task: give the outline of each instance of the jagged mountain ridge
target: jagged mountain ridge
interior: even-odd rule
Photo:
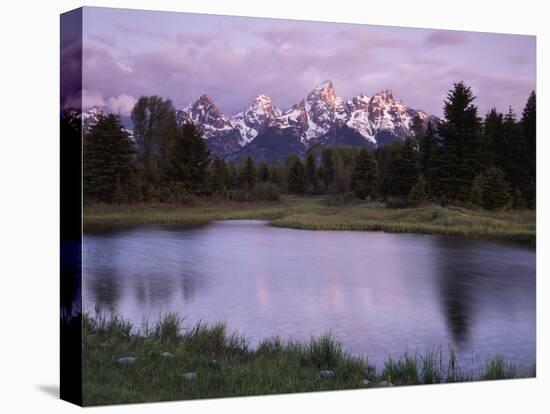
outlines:
[[[425,123],[434,117],[421,110],[406,107],[401,101],[396,100],[390,90],[381,91],[371,97],[361,94],[347,101],[337,96],[332,81],[325,81],[312,90],[305,98],[287,110],[283,111],[276,107],[270,98],[264,95],[258,95],[248,107],[232,117],[225,116],[218,108],[209,96],[203,95],[185,108],[177,112],[178,122],[191,121],[198,127],[214,152],[225,157],[238,159],[244,154],[269,157],[274,155],[281,157],[285,152],[279,143],[272,143],[269,139],[282,139],[289,144],[293,152],[303,153],[313,142],[322,145],[350,145],[374,148],[410,136],[413,119],[417,116]],[[276,133],[276,129],[284,130]]]
[[[417,115],[424,123],[437,118],[421,110],[410,108],[394,98],[392,91],[386,89],[371,96],[362,93],[346,101],[336,95],[332,81],[325,81],[315,88],[301,101],[284,111],[274,105],[271,99],[265,95],[259,95],[242,111],[231,117],[224,115],[216,105],[212,98],[204,94],[184,108],[176,111],[177,122],[181,125],[185,122],[192,122],[197,126],[214,154],[237,160],[248,153],[258,159],[263,157],[270,159],[276,156],[281,159],[292,153],[303,154],[312,145],[329,146],[340,145],[373,148],[412,136],[412,121]],[[98,107],[92,107],[81,115],[83,126],[86,130],[96,123],[103,110]],[[131,135],[132,129],[126,129]]]

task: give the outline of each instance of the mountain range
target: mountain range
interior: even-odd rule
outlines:
[[[332,81],[325,81],[309,92],[305,98],[287,110],[280,110],[267,95],[259,95],[242,111],[231,117],[224,115],[216,105],[212,98],[204,94],[186,107],[176,111],[178,123],[191,122],[196,125],[213,153],[228,159],[238,159],[245,155],[251,155],[258,159],[265,158],[269,160],[275,157],[285,159],[291,152],[302,156],[311,145],[328,146],[340,145],[373,148],[404,139],[412,134],[413,118],[418,117],[425,125],[428,121],[438,119],[421,110],[408,107],[401,101],[394,98],[392,91],[386,89],[371,96],[360,94],[347,101],[337,96]],[[82,115],[84,129],[93,124],[101,110],[94,107]]]

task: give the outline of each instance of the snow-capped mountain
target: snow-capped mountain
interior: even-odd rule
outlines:
[[[234,129],[234,128],[229,119],[224,116],[215,104],[211,97],[205,94],[203,94],[196,100],[181,111],[177,111],[177,118],[179,123],[191,122],[197,126],[203,134],[205,140],[225,133]]]
[[[105,115],[105,113],[101,107],[97,106],[93,106],[86,111],[79,114],[77,111],[74,111],[74,116],[81,119],[83,131],[87,132],[98,122],[100,117]],[[124,129],[129,135],[130,139],[134,140],[133,130],[125,126]],[[129,119],[124,119],[124,117],[120,117],[123,125],[127,125],[129,123]]]
[[[257,148],[261,141],[263,147],[268,141],[262,135],[267,134],[274,139],[281,136],[298,138],[304,151],[315,141],[323,145],[358,145],[368,147],[383,145],[410,136],[413,119],[418,116],[425,123],[430,119],[434,118],[423,111],[407,107],[403,102],[396,100],[390,90],[381,91],[371,97],[361,94],[347,101],[336,95],[332,81],[325,81],[312,90],[305,98],[287,110],[282,111],[274,105],[271,99],[264,95],[258,95],[249,106],[231,118],[224,116],[209,96],[203,95],[191,104],[177,113],[179,123],[192,121],[203,134],[213,151],[225,156],[237,153],[246,153],[246,147]],[[286,130],[281,135],[276,129]],[[291,138],[294,151],[297,146]]]
[[[265,95],[259,95],[242,111],[231,117],[224,115],[210,96],[203,94],[186,107],[176,112],[177,120],[180,125],[186,122],[191,122],[196,125],[214,154],[229,158],[238,159],[244,154],[270,158],[276,154],[280,159],[292,152],[303,154],[312,144],[324,146],[338,145],[357,146],[372,148],[411,136],[413,119],[418,116],[424,123],[437,119],[421,110],[409,108],[402,101],[396,100],[391,90],[385,90],[370,96],[362,93],[346,101],[336,95],[333,82],[325,81],[309,92],[305,98],[290,108],[284,111],[275,106],[271,99]],[[103,113],[102,109],[96,106],[82,113],[81,117],[84,130],[91,128]],[[127,116],[123,121],[128,127],[131,122]]]
[[[264,95],[258,95],[250,105],[243,111],[237,114],[231,118],[231,125],[238,130],[241,136],[239,143],[242,147],[243,146],[249,143],[273,121],[279,118],[282,114],[280,110],[274,106],[270,98]]]
[[[99,118],[104,115],[104,111],[100,107],[96,106],[93,106],[81,114],[82,126],[84,130],[88,130],[94,125],[98,122]]]
[[[204,138],[208,143],[213,153],[219,154],[224,157],[236,152],[247,143],[243,143],[243,137],[238,129],[232,123],[230,119],[223,115],[214,102],[208,95],[203,94],[196,100],[182,110],[176,112],[178,125],[187,122],[192,122],[199,130]]]

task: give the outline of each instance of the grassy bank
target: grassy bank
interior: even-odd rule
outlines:
[[[251,349],[246,339],[238,333],[228,333],[224,324],[209,326],[202,324],[186,329],[182,328],[182,320],[176,315],[169,315],[154,325],[137,330],[121,319],[85,316],[83,322],[83,388],[85,405],[109,404],[284,393],[366,388],[377,387],[525,377],[533,376],[535,370],[522,374],[512,365],[498,357],[487,362],[485,369],[477,374],[461,372],[452,352],[444,363],[439,352],[416,355],[405,355],[397,359],[388,359],[382,369],[377,370],[365,359],[350,355],[335,338],[328,334],[312,339],[309,343],[284,342],[276,338],[263,341],[256,349]]]
[[[536,238],[536,211],[508,211],[492,212],[454,207],[442,207],[435,204],[420,208],[394,209],[386,208],[383,204],[366,202],[341,206],[328,206],[325,197],[299,197],[285,196],[279,203],[244,203],[225,201],[200,201],[193,205],[151,204],[125,205],[96,205],[86,206],[84,210],[84,225],[87,230],[96,228],[143,224],[164,224],[195,225],[204,224],[214,220],[249,219],[268,219],[273,226],[299,229],[318,230],[363,230],[451,235],[470,237],[522,241],[534,243]]]

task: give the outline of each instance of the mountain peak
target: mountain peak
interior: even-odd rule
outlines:
[[[231,122],[234,128],[238,130],[241,136],[241,145],[244,145],[250,142],[257,136],[259,132],[265,129],[267,125],[273,122],[281,115],[281,111],[273,105],[271,98],[263,94],[259,94],[254,99],[251,104],[242,111],[231,118]]]
[[[202,94],[191,104],[185,109],[188,112],[209,112],[215,117],[223,117],[223,115],[216,105],[214,101],[210,96],[206,94]]]
[[[333,84],[331,80],[325,80],[315,87],[314,90],[318,90],[333,89]]]
[[[218,108],[211,97],[205,94],[202,94],[193,102],[185,108],[177,113],[178,123],[191,122],[198,126],[206,139],[208,139],[220,133],[231,129],[231,125],[229,119],[226,118]]]
[[[310,102],[321,101],[326,103],[332,107],[336,106],[337,99],[333,85],[332,81],[328,80],[323,82],[316,87],[309,93],[306,100]]]
[[[273,108],[273,104],[271,98],[266,95],[262,94],[260,94],[256,96],[251,104],[247,109],[252,108],[257,108],[261,109],[265,111],[271,112]]]
[[[271,98],[269,96],[262,94],[260,94],[256,96],[254,100],[257,101],[266,101],[271,102]]]
[[[202,102],[206,102],[213,103],[213,100],[209,95],[205,94],[201,94],[197,100],[197,101]]]
[[[203,94],[182,111],[178,111],[178,122],[191,121],[197,125],[213,150],[225,154],[239,154],[241,150],[259,142],[265,145],[265,137],[280,137],[273,130],[283,131],[294,136],[306,148],[311,142],[323,145],[361,145],[376,146],[402,139],[409,135],[414,117],[419,116],[425,122],[430,119],[429,115],[406,106],[400,101],[396,101],[392,89],[382,90],[371,96],[362,93],[345,101],[336,95],[332,80],[326,80],[315,87],[298,103],[283,112],[274,105],[270,97],[264,94],[257,94],[243,110],[230,118],[221,113],[210,96]]]
[[[373,94],[373,98],[379,99],[388,102],[396,100],[394,98],[393,91],[389,89],[387,89],[385,90],[380,91],[374,95]]]

